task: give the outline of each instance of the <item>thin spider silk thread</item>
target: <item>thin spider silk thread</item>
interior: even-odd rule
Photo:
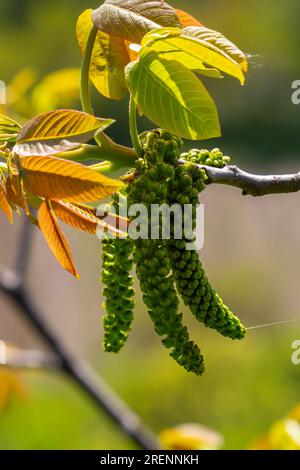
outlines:
[[[260,329],[276,326],[292,323],[299,321],[300,321],[300,317],[292,319],[289,320],[281,321],[270,323],[254,326],[247,328],[247,331],[255,330]]]

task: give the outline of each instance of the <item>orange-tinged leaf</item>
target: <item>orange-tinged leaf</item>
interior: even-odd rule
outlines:
[[[102,218],[96,216],[96,209],[86,205],[81,204],[77,204],[61,201],[52,201],[52,207],[57,217],[65,223],[78,230],[84,231],[92,234],[96,234],[98,230],[112,234],[117,238],[124,233],[120,229],[120,225],[123,228],[127,228],[130,220],[119,217],[113,214],[109,214]]]
[[[30,193],[50,199],[63,200],[70,202],[91,202],[100,200],[111,195],[119,190],[123,186],[120,181],[109,178],[81,164],[59,158],[51,157],[27,157],[20,159],[21,165],[24,171],[23,178],[25,189]]]
[[[54,199],[51,203],[53,209],[57,217],[65,223],[78,230],[81,230],[89,233],[96,234],[98,220],[94,208],[81,204],[73,204],[69,202],[59,201],[54,201]]]
[[[25,210],[26,210],[27,204],[21,189],[19,176],[17,174],[13,174],[8,177],[6,181],[6,191],[8,200],[10,204],[16,207],[19,207]]]
[[[112,124],[115,120],[97,118],[86,113],[74,110],[66,109],[53,111],[40,115],[27,122],[18,135],[16,144],[14,147],[14,152],[23,157],[30,156],[45,156],[52,155],[74,149],[87,142],[92,139],[96,132],[103,131]]]
[[[136,52],[131,46],[134,44],[128,41],[125,41],[126,47],[129,55],[130,61],[130,62],[135,61],[138,59],[138,52]]]
[[[96,38],[92,54],[90,68],[90,78],[96,88],[101,94],[110,99],[121,100],[125,95],[127,88],[124,73],[124,69],[131,59],[124,40],[122,38],[99,31]],[[76,32],[80,51],[83,56],[89,34],[93,26],[92,19],[92,9],[88,9],[81,14],[77,22]]]
[[[59,226],[54,212],[51,206],[51,203],[46,201],[42,203],[39,209],[38,214],[38,218],[39,226],[47,242],[49,247],[57,260],[62,267],[76,277],[79,278],[79,276],[76,271],[69,246]]]
[[[182,26],[184,27],[193,26],[202,26],[202,23],[198,21],[198,20],[188,13],[182,10],[178,9],[176,9],[176,13]]]
[[[0,177],[0,210],[2,210],[4,212],[8,219],[11,224],[13,222],[12,211],[9,203],[5,185],[2,179]]]

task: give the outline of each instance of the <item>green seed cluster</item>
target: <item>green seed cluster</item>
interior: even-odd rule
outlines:
[[[103,267],[101,280],[104,286],[103,293],[105,300],[103,307],[106,313],[103,319],[105,335],[103,345],[106,352],[118,353],[124,345],[128,337],[133,319],[134,300],[132,300],[135,294],[134,290],[132,287],[134,281],[131,272],[133,265],[133,243],[129,238],[119,239],[109,239],[107,238],[102,240],[102,257]],[[117,207],[118,195],[113,200],[115,207]]]
[[[211,151],[202,149],[203,150],[193,149],[186,153],[181,153],[181,158],[187,161],[198,164],[219,168],[223,168],[230,163],[230,157],[224,156],[220,149],[216,148]]]
[[[195,250],[186,250],[186,244],[191,241],[186,239],[178,240],[172,238],[167,242],[169,256],[178,291],[181,295],[184,302],[190,309],[197,319],[202,322],[208,327],[215,329],[224,336],[234,339],[241,339],[245,336],[246,330],[241,324],[238,318],[232,314],[228,307],[225,306],[222,300],[209,283],[203,267]],[[198,151],[198,158],[195,151],[190,152],[189,157],[185,154],[180,156],[189,160],[186,164],[176,168],[175,178],[169,182],[168,201],[169,204],[189,204],[193,205],[192,220],[189,225],[195,230],[196,216],[196,207],[199,203],[198,194],[205,189],[205,184],[206,176],[204,171],[196,168],[194,163],[207,164],[213,165],[215,160],[220,166],[224,162],[223,154],[220,151],[216,150],[210,153],[207,151]]]
[[[188,371],[200,375],[204,372],[204,360],[197,345],[190,341],[187,329],[182,323],[182,314],[178,312],[179,303],[173,277],[170,271],[170,262],[166,245],[161,235],[159,240],[146,239],[148,240],[139,239],[135,241],[135,251],[134,260],[136,264],[137,274],[143,294],[143,298],[155,327],[156,332],[163,337],[163,345],[171,350],[170,355],[182,366]],[[168,191],[168,182],[174,178],[175,174],[174,168],[178,158],[181,141],[162,131],[148,133],[144,146],[144,157],[139,161],[137,166],[140,176],[128,188],[129,203],[142,203],[146,205],[150,214],[151,204],[162,204],[167,201]]]
[[[183,324],[182,315],[179,311],[178,292],[197,319],[207,326],[232,339],[241,339],[245,336],[246,330],[223,302],[208,281],[194,245],[197,210],[199,202],[199,194],[205,189],[207,177],[205,171],[196,166],[201,165],[222,168],[230,162],[230,158],[225,156],[218,148],[211,151],[194,149],[186,153],[180,153],[183,141],[164,131],[159,130],[146,133],[142,136],[143,156],[137,160],[135,170],[128,175],[128,183],[121,196],[127,196],[129,208],[134,204],[142,204],[149,212],[144,221],[139,218],[141,237],[113,240],[107,239],[103,240],[103,268],[102,281],[105,287],[103,293],[106,298],[104,305],[106,312],[104,319],[105,338],[104,347],[106,351],[117,352],[122,348],[128,336],[133,318],[133,279],[130,274],[134,262],[143,297],[156,331],[173,358],[188,371],[200,376],[205,370],[203,357],[198,346],[190,340],[188,330]],[[171,236],[165,239],[162,213],[154,223],[150,213],[154,205],[160,206],[164,204],[172,206],[171,217]],[[113,199],[114,206],[118,209],[120,203],[117,194]],[[184,216],[182,221],[175,217],[177,209]],[[190,205],[191,209],[190,213],[182,210],[184,205]],[[158,233],[158,240],[151,236],[150,229]],[[176,236],[179,228],[181,237]],[[190,234],[186,231],[188,225]],[[185,231],[182,237],[183,227]]]

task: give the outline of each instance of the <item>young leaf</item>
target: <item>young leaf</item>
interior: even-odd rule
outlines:
[[[122,234],[125,234],[119,228],[122,223],[122,228],[128,226],[129,220],[112,214],[107,214],[107,216],[103,218],[97,217],[95,208],[81,204],[77,204],[60,201],[52,201],[52,206],[58,218],[64,222],[77,230],[79,230],[93,234],[96,234],[98,229],[102,229],[105,232],[112,234],[117,238]]]
[[[69,246],[59,226],[54,212],[51,206],[50,202],[47,201],[42,203],[39,209],[38,214],[38,220],[39,226],[47,242],[49,247],[60,265],[74,276],[80,278],[76,271]]]
[[[23,157],[30,156],[45,156],[67,151],[76,148],[92,139],[96,131],[102,131],[111,125],[114,121],[110,119],[101,119],[79,111],[71,110],[56,110],[40,115],[34,118],[23,127],[18,136],[16,144],[14,148],[14,152]]]
[[[60,199],[72,202],[91,202],[100,200],[111,195],[119,190],[122,186],[121,182],[107,177],[81,164],[54,157],[27,157],[25,158],[20,158],[23,174],[24,187],[30,193],[50,199]]]
[[[6,215],[10,223],[14,222],[13,221],[12,212],[8,199],[5,185],[2,179],[0,177],[0,210],[2,210]]]
[[[99,31],[97,35],[91,59],[90,70],[90,78],[96,88],[101,94],[110,99],[121,100],[124,96],[127,90],[124,72],[125,66],[130,62],[130,58],[126,43],[122,38]],[[77,38],[81,54],[83,55],[87,42],[89,34],[93,26],[92,19],[92,9],[87,9],[80,16],[77,23]]]
[[[211,66],[238,79],[243,85],[245,80],[244,74],[247,69],[247,60],[245,55],[235,46],[219,33],[202,27],[189,27],[181,30],[174,28],[164,28],[148,33],[144,38],[141,46],[149,48],[161,55],[165,59],[179,61],[192,70],[198,71],[203,69],[204,64]]]
[[[180,27],[180,23],[175,10],[163,0],[106,0],[104,4],[94,11],[92,17],[94,25],[99,29],[109,34],[121,37],[135,43],[140,43],[144,35],[151,30],[156,29],[160,26],[165,27]]]
[[[188,13],[182,10],[178,9],[176,9],[176,13],[182,26],[184,27],[193,26],[202,26],[202,22],[201,24],[198,20]]]
[[[144,114],[157,125],[181,137],[195,140],[200,139],[207,139],[220,136],[220,127],[217,109],[212,98],[193,72],[180,63],[159,58],[156,53],[145,50],[139,61],[129,64],[126,69],[127,82],[134,99]]]

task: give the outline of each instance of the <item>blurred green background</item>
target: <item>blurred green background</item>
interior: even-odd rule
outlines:
[[[98,280],[100,271],[100,249],[98,240],[66,229],[81,275],[81,281],[76,283],[56,265],[40,235],[36,233],[28,284],[38,304],[53,327],[71,349],[88,359],[108,382],[156,432],[181,423],[194,422],[206,425],[224,434],[226,448],[245,448],[254,439],[265,433],[271,424],[289,411],[299,399],[300,368],[291,364],[292,342],[300,337],[300,323],[251,331],[243,343],[232,343],[207,330],[185,315],[195,338],[202,347],[207,363],[207,374],[201,378],[190,377],[172,361],[156,336],[140,298],[137,303],[134,327],[126,349],[117,357],[106,355],[101,351],[101,298]],[[298,0],[249,2],[238,0],[194,1],[171,1],[171,5],[187,9],[209,27],[221,31],[251,55],[249,76],[245,87],[239,87],[236,81],[226,77],[222,82],[205,81],[219,106],[224,138],[204,144],[210,148],[218,146],[234,157],[234,162],[250,171],[264,171],[269,173],[299,169],[300,142],[299,131],[300,107],[291,104],[291,83],[300,77],[299,34],[300,5]],[[260,199],[242,198],[239,192],[231,188],[210,187],[202,199],[206,206],[206,243],[201,255],[213,283],[247,326],[256,325],[300,316],[299,267],[299,195],[275,196]],[[25,401],[14,400],[0,412],[0,449],[120,449],[134,446],[77,389],[62,376],[46,373],[24,373],[29,393]],[[47,73],[63,67],[78,67],[80,60],[75,38],[75,21],[83,9],[98,6],[98,2],[81,0],[0,0],[0,79],[9,82],[21,69],[32,67],[41,78]],[[4,296],[0,294],[0,339],[10,341],[23,347],[43,347]],[[99,116],[119,118],[110,135],[120,142],[128,144],[127,103],[111,103],[95,94],[95,106]],[[0,219],[1,234],[0,261],[12,266],[18,240],[19,222],[11,229],[1,214]],[[150,125],[144,120],[141,127]]]

